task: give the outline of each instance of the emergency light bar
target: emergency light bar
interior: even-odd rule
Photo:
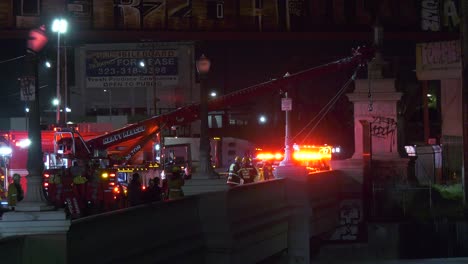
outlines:
[[[282,160],[283,158],[283,154],[279,153],[274,153],[276,154],[270,153],[258,153],[256,157],[257,159],[262,160]]]
[[[332,148],[329,146],[316,146],[306,145],[300,146],[295,144],[293,147],[294,151],[293,156],[294,160],[301,161],[309,161],[327,159],[331,159],[332,152]],[[270,160],[270,161],[274,160],[281,161],[285,156],[281,153],[261,152],[255,157],[259,160]]]

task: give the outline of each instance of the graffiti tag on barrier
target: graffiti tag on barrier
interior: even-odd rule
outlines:
[[[362,220],[362,208],[361,201],[356,199],[351,200],[346,200],[342,201],[340,205],[339,220],[340,225],[336,229],[334,233],[331,238],[331,240],[335,240],[350,241],[358,239],[359,231],[359,224]]]

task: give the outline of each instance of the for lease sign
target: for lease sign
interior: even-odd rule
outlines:
[[[177,84],[178,78],[178,54],[177,50],[167,49],[161,49],[159,50],[114,50],[104,51],[100,50],[96,51],[90,50],[86,51],[86,77],[87,87],[100,88],[127,87],[153,87],[153,82],[156,81],[164,85],[172,85]]]

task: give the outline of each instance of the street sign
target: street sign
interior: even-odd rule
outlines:
[[[290,98],[282,98],[281,103],[281,110],[284,111],[291,111],[292,109],[292,99]]]
[[[35,99],[35,80],[34,76],[25,76],[20,78],[20,93],[21,101],[34,101]]]

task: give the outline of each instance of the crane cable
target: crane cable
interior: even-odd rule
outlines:
[[[359,70],[361,66],[360,66],[356,68],[351,76],[347,81],[327,104],[320,110],[318,114],[307,123],[292,139],[293,140],[296,138],[301,134],[318,118],[320,118],[319,119],[315,124],[309,131],[303,139],[301,144],[303,144],[307,137],[309,136],[328,113],[338,100],[341,96],[347,89],[351,83],[355,81],[357,73]]]

